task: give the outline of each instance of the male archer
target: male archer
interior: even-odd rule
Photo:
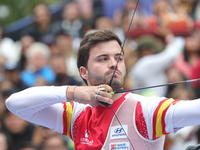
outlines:
[[[117,36],[111,30],[100,30],[88,34],[82,39],[78,53],[77,64],[81,77],[88,86],[69,86],[71,85],[55,86],[33,87],[11,95],[6,101],[6,106],[11,112],[24,119],[33,123],[38,124],[59,132],[64,135],[68,136],[74,141],[75,149],[80,150],[120,149],[139,150],[159,150],[163,149],[165,134],[174,133],[178,130],[186,126],[195,125],[200,124],[200,99],[189,101],[174,100],[162,97],[144,97],[130,92],[119,94],[113,94],[111,93],[123,88],[126,72],[123,53],[122,52],[121,42]],[[175,38],[172,44],[181,49],[184,44],[183,39]],[[111,107],[106,107],[99,102],[111,103]],[[112,77],[111,86],[108,85]]]

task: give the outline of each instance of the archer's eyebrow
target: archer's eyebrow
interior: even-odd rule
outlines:
[[[110,55],[106,54],[102,54],[100,55],[99,55],[95,58],[104,57],[108,57]],[[117,54],[114,55],[116,56],[125,56],[121,53],[117,53]]]
[[[114,56],[124,56],[124,54],[120,53],[118,53]]]
[[[104,56],[108,56],[108,54],[102,54],[100,55],[99,55],[95,58],[98,58]]]

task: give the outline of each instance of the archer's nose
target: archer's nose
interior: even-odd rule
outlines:
[[[112,58],[114,59],[110,59],[109,64],[109,68],[112,69],[117,69],[117,63],[116,59]]]

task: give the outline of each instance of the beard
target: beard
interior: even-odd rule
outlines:
[[[107,79],[102,76],[94,74],[88,70],[88,74],[89,80],[91,85],[96,86],[102,84],[106,84],[111,86],[113,90],[114,91],[118,90],[116,89],[121,89],[123,86],[125,82],[125,74],[124,77],[120,80],[115,76],[114,75],[113,80],[112,77],[108,79]],[[111,80],[111,78],[112,79],[112,83]],[[111,81],[111,85],[110,84]]]

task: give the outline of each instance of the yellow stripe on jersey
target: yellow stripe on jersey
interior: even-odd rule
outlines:
[[[154,116],[156,120],[155,129],[156,138],[157,138],[168,133],[165,132],[165,119],[164,121],[166,113],[166,112],[170,105],[174,100],[172,99],[166,99],[166,100],[160,103],[156,112],[155,116]]]
[[[72,109],[73,111],[71,103],[67,102],[64,104],[66,104],[65,111],[65,117],[63,118],[64,120],[64,127],[66,130],[65,134],[69,137],[70,137],[70,130],[71,126],[72,114]]]

